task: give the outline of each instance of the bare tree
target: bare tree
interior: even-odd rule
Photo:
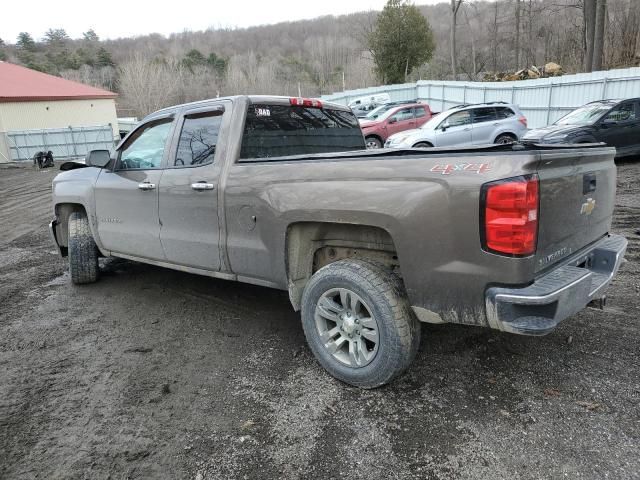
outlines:
[[[456,37],[457,15],[459,9],[464,0],[451,0],[450,32],[450,41],[451,63],[452,73],[453,79],[457,79],[457,62],[456,41]]]
[[[518,69],[520,68],[520,38],[521,16],[521,0],[515,0],[515,68]]]
[[[601,70],[603,66],[604,44],[605,23],[607,11],[607,0],[597,0],[595,27],[593,50],[593,57],[592,70]]]
[[[596,15],[596,6],[597,0],[584,0],[583,9],[585,39],[585,47],[584,70],[588,72],[592,72],[594,47]]]

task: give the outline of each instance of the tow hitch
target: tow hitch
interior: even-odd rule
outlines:
[[[587,307],[601,310],[605,310],[604,309],[606,305],[606,299],[607,299],[606,295],[600,298],[592,300],[592,301],[588,303]]]

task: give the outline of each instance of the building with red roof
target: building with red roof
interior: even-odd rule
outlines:
[[[80,157],[93,147],[102,149],[119,137],[115,102],[116,94],[112,92],[47,74],[6,62],[0,62],[0,162],[27,160],[31,158],[36,151],[51,151],[57,159]]]

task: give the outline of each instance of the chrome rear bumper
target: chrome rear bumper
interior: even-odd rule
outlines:
[[[592,301],[602,299],[607,287],[617,272],[623,260],[627,245],[627,239],[619,235],[609,235],[537,279],[529,286],[521,288],[490,287],[486,293],[486,311],[489,325],[493,328],[512,333],[528,335],[543,335],[552,331],[559,322],[580,311]]]

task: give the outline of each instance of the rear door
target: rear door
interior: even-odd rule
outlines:
[[[96,183],[94,192],[99,236],[105,248],[110,251],[155,260],[164,260],[164,253],[160,241],[160,227],[158,213],[158,186],[163,172],[162,168],[167,154],[170,134],[172,130],[173,116],[151,121],[137,128],[117,151],[116,162],[112,171],[103,169]]]
[[[483,107],[472,109],[472,142],[474,145],[487,144],[491,144],[495,141],[494,133],[499,126],[496,112],[494,107]]]
[[[472,144],[472,134],[471,115],[469,111],[464,111],[456,112],[448,116],[436,129],[436,147],[445,146],[468,145]]]
[[[220,252],[218,202],[219,181],[224,150],[219,138],[229,115],[224,111],[231,109],[229,101],[205,108],[186,110],[179,120],[174,137],[172,150],[167,167],[160,182],[159,197],[160,239],[168,261],[175,264],[206,269],[215,271],[220,269],[221,261]]]
[[[566,151],[558,150],[542,153],[538,173],[540,180],[540,204],[537,261],[537,269],[541,270],[558,260],[573,253],[605,235],[610,229],[615,200],[616,180],[616,168],[610,150],[599,148]]]

